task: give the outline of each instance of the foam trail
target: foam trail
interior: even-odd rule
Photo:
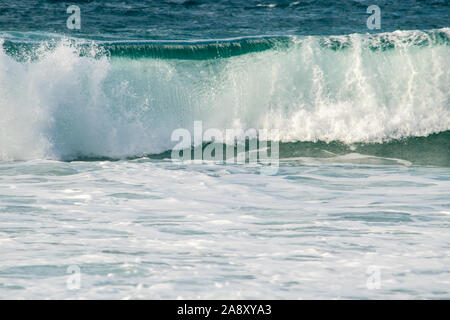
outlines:
[[[121,158],[162,152],[171,148],[175,143],[170,141],[171,132],[178,127],[192,129],[194,120],[203,120],[204,127],[245,129],[252,128],[280,129],[280,137],[283,142],[302,141],[339,141],[346,144],[381,142],[386,140],[428,135],[450,130],[449,94],[450,90],[448,28],[431,32],[413,31],[397,32],[375,36],[355,34],[337,37],[307,37],[291,38],[289,46],[271,47],[228,55],[227,58],[207,55],[197,59],[159,55],[158,59],[132,54],[109,55],[100,45],[87,47],[95,54],[86,54],[86,45],[77,45],[68,40],[59,40],[50,46],[44,43],[34,50],[30,59],[6,48],[0,50],[0,156],[2,160],[46,158],[57,159],[70,159],[86,156]]]

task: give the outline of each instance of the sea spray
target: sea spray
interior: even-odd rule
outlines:
[[[183,128],[192,131],[194,121],[202,121],[205,128],[245,130],[249,128],[280,129],[280,142],[338,142],[346,145],[378,143],[439,133],[450,129],[449,94],[450,90],[448,28],[428,32],[406,31],[375,35],[353,35],[329,37],[291,37],[286,46],[272,45],[277,41],[260,39],[252,48],[251,40],[216,41],[200,44],[176,44],[176,50],[167,43],[157,44],[139,44],[108,43],[77,41],[63,38],[53,43],[37,43],[38,49],[27,49],[37,55],[36,59],[23,59],[24,51],[10,50],[14,46],[20,46],[20,39],[7,39],[0,53],[0,107],[2,111],[0,145],[2,160],[43,158],[67,160],[88,157],[125,158],[161,153],[175,146],[170,137],[175,128]],[[241,41],[244,49],[221,56],[219,48],[238,48]],[[189,55],[180,54],[184,45]],[[199,59],[191,59],[197,51]],[[147,52],[159,52],[157,57]],[[212,54],[214,47],[219,54]]]

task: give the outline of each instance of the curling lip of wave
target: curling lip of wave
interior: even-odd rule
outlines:
[[[3,47],[6,53],[16,58],[20,59],[32,57],[37,58],[35,50],[45,44],[47,50],[55,49],[61,41],[63,41],[76,47],[78,53],[82,56],[89,56],[93,54],[97,56],[107,55],[112,57],[141,58],[179,59],[188,60],[198,60],[226,58],[254,52],[259,52],[272,49],[279,49],[286,48],[292,43],[293,37],[289,36],[264,36],[244,37],[225,39],[203,40],[194,40],[190,41],[180,40],[170,40],[165,41],[159,40],[152,40],[98,41],[84,39],[60,37],[51,39],[35,40],[25,40],[17,35],[13,37],[9,36],[4,39]]]
[[[44,42],[48,50],[56,47],[59,41],[67,41],[75,45],[80,55],[93,55],[92,47],[96,48],[95,55],[107,55],[112,57],[141,58],[145,57],[151,58],[197,60],[227,58],[240,55],[274,49],[276,50],[285,49],[296,43],[307,40],[308,36],[286,36],[282,35],[241,37],[225,39],[195,40],[132,40],[100,41],[68,37],[52,34],[51,36],[39,34],[30,38],[26,33],[0,34],[4,40],[3,47],[6,52],[18,58],[32,56],[35,50]],[[387,33],[369,34],[365,37],[364,44],[369,50],[387,50],[399,47],[410,46],[450,45],[450,28],[444,28],[430,31],[399,31]],[[313,36],[318,39],[321,46],[334,50],[347,49],[352,46],[352,39],[352,35],[328,36]]]

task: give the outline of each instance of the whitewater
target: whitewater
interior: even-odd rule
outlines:
[[[0,53],[0,91],[2,111],[0,143],[2,159],[17,160],[38,159],[72,160],[81,157],[107,157],[116,159],[161,153],[172,148],[171,133],[178,128],[193,130],[194,121],[202,121],[205,128],[234,129],[264,128],[280,129],[280,142],[315,141],[353,143],[381,143],[387,140],[426,136],[450,130],[449,90],[449,28],[429,32],[405,31],[371,36],[356,34],[346,36],[273,38],[224,40],[202,43],[83,43],[66,39],[39,42],[34,48],[25,50],[20,44],[25,35],[4,36]]]
[[[449,28],[371,34],[270,36],[200,40],[108,40],[71,37],[45,32],[1,32],[0,40],[0,298],[41,298],[45,287],[45,298],[87,299],[269,299],[373,299],[450,298],[450,193],[450,69]],[[192,132],[196,121],[201,121],[205,129],[277,129],[280,134],[268,139],[279,144],[279,168],[274,175],[261,174],[262,162],[253,164],[195,160],[180,163],[171,160],[172,132],[180,127]],[[192,140],[192,149],[206,147]],[[79,276],[77,285],[73,286],[73,271]]]

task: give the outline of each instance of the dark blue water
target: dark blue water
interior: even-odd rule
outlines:
[[[83,37],[133,39],[210,39],[244,36],[265,35],[324,35],[375,32],[388,32],[396,30],[426,30],[447,27],[450,15],[450,2],[446,0],[404,0],[400,1],[374,0],[367,1],[359,0],[303,0],[299,1],[285,0],[169,0],[162,1],[116,0],[107,1],[89,0],[80,1],[32,0],[18,1],[14,0],[2,0],[0,4],[0,31],[44,31]],[[69,15],[66,11],[67,7],[74,4],[81,8],[82,25],[80,30],[72,31],[67,29],[66,22]],[[378,5],[381,10],[381,29],[369,30],[365,24],[369,15],[366,11],[369,5]]]

